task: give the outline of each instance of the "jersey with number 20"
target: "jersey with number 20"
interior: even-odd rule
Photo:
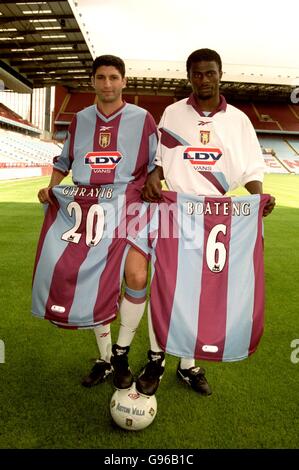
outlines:
[[[34,315],[51,321],[59,326],[67,328],[92,327],[98,324],[112,321],[116,317],[126,254],[128,249],[126,237],[129,219],[128,204],[139,204],[139,191],[130,186],[124,191],[123,185],[106,185],[101,187],[89,186],[57,186],[52,189],[55,204],[49,205],[46,212],[37,250],[33,280],[32,299],[32,311]]]

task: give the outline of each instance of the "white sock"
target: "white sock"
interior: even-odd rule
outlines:
[[[111,350],[112,346],[111,341],[111,337],[110,324],[105,324],[107,325],[99,325],[94,328],[94,334],[95,332],[96,339],[100,354],[100,358],[107,362],[110,362],[111,354]]]
[[[130,346],[135,334],[137,328],[140,322],[144,312],[146,302],[145,300],[140,303],[135,303],[128,299],[125,295],[121,303],[120,310],[120,320],[121,318],[119,334],[117,341],[117,345],[123,347]]]
[[[151,314],[150,303],[148,306],[148,329],[150,344],[150,349],[154,352],[163,352],[163,351],[159,345],[158,345],[155,333],[153,327],[152,323]]]
[[[191,358],[181,358],[180,361],[180,365],[181,369],[188,369],[195,366],[195,360]]]

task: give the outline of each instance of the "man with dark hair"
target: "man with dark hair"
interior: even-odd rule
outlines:
[[[132,194],[141,201],[140,196],[148,172],[154,168],[153,163],[156,151],[157,139],[156,125],[152,116],[145,110],[134,105],[125,103],[122,98],[122,91],[126,85],[125,72],[125,65],[122,59],[111,55],[103,55],[95,59],[92,68],[92,84],[97,97],[97,104],[86,108],[76,114],[70,126],[67,139],[60,156],[55,158],[51,179],[48,187],[39,190],[38,197],[40,202],[53,204],[51,188],[60,184],[71,169],[74,185],[89,185],[98,187],[109,184],[120,194],[120,200],[129,202]],[[128,353],[134,334],[143,314],[146,299],[147,261],[138,251],[131,247],[128,252],[125,262],[124,273],[126,284],[125,294],[120,306],[121,324],[117,344],[111,345],[110,323],[97,325],[94,329],[100,353],[100,357],[93,367],[89,375],[83,379],[82,385],[90,387],[104,381],[114,368],[114,383],[117,388],[126,388],[132,385],[133,377],[128,364]],[[86,297],[88,308],[93,308],[89,303],[95,300]],[[110,154],[114,155],[113,166],[109,159]],[[105,263],[109,266],[109,251]],[[120,207],[119,217],[125,206]],[[94,165],[95,159],[102,164]],[[116,284],[120,279],[111,279]],[[111,312],[111,317],[115,316],[116,312]],[[107,285],[108,290],[112,287]]]
[[[116,56],[110,55],[104,55],[97,57],[94,61],[92,65],[92,76],[94,77],[96,74],[98,68],[102,66],[109,66],[113,67],[118,70],[118,71],[123,79],[125,76],[125,66],[124,61],[120,58]]]
[[[187,59],[187,75],[193,91],[189,98],[179,101],[167,107],[161,119],[159,126],[160,136],[155,163],[156,167],[148,177],[144,190],[144,199],[153,203],[161,198],[161,180],[165,180],[169,190],[190,195],[220,196],[240,186],[244,186],[250,194],[263,194],[264,163],[260,147],[253,127],[247,116],[236,108],[226,103],[225,99],[220,93],[219,88],[222,75],[222,63],[218,52],[208,49],[200,49],[193,52]],[[151,349],[148,353],[149,361],[139,376],[136,385],[139,392],[150,395],[157,390],[164,371],[165,355],[157,342],[149,314],[149,332]],[[208,395],[212,393],[203,368],[195,365],[195,360],[189,357],[180,359],[177,371],[178,376],[200,394]],[[274,208],[275,200],[272,196],[264,209],[263,216],[268,215]]]
[[[216,51],[209,49],[203,48],[205,49],[200,49],[195,51],[191,53],[186,62],[186,66],[188,78],[189,78],[189,75],[192,64],[194,63],[206,61],[207,62],[213,62],[213,61],[218,65],[218,69],[221,74],[222,72],[222,61],[220,56]]]

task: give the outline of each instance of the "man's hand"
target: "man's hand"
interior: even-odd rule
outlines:
[[[53,169],[50,181],[48,187],[40,189],[38,192],[38,198],[41,203],[47,203],[54,204],[54,200],[49,193],[50,189],[57,185],[59,185],[64,178],[65,178],[66,174],[64,174],[60,171],[53,168]]]
[[[270,214],[273,210],[275,206],[275,197],[271,196],[270,195],[270,199],[265,206],[263,212],[263,216],[265,217]]]
[[[145,201],[152,202],[156,202],[161,199],[161,194],[162,188],[161,179],[163,179],[163,171],[161,167],[156,167],[148,176],[142,192],[142,197]]]
[[[262,194],[264,193],[263,189],[263,185],[262,182],[253,180],[245,184],[245,188],[247,189],[250,194]],[[270,195],[270,199],[269,200],[265,206],[263,211],[263,215],[264,217],[270,214],[273,210],[275,206],[275,197],[274,197]]]
[[[38,198],[41,203],[47,203],[54,204],[54,202],[50,195],[49,190],[50,192],[50,188],[46,187],[48,188],[43,188],[38,191]]]

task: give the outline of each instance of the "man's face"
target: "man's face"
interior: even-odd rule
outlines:
[[[103,103],[112,103],[119,100],[122,94],[122,91],[126,84],[126,79],[122,77],[119,71],[113,66],[101,66],[97,68],[95,75],[91,78],[93,88],[94,88],[99,101]]]
[[[219,95],[219,86],[222,74],[219,70],[218,64],[214,61],[202,61],[198,62],[192,63],[189,73],[188,77],[192,87],[193,91],[198,98],[202,100],[206,100],[210,99]]]

